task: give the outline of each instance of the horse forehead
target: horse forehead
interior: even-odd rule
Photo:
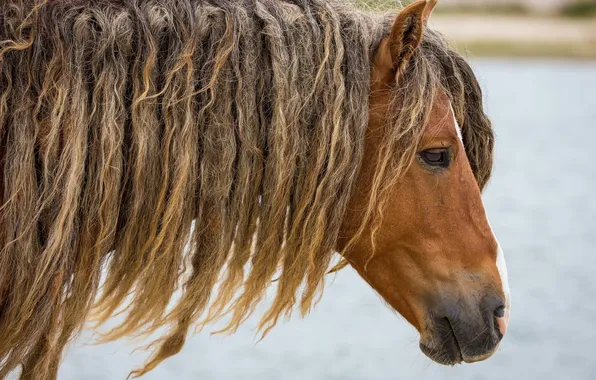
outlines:
[[[439,93],[434,102],[431,108],[427,125],[425,129],[425,136],[431,139],[438,138],[446,138],[462,140],[461,131],[456,119],[453,107],[447,95],[443,93]]]

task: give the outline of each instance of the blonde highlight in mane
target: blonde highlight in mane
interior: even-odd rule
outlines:
[[[379,19],[345,5],[324,0],[180,0],[85,0],[40,2],[9,0],[0,5],[0,157],[1,161],[0,296],[0,379],[22,364],[21,379],[55,379],[63,349],[78,334],[90,316],[99,326],[117,313],[125,313],[125,320],[105,336],[105,341],[128,335],[150,334],[162,327],[170,328],[148,365],[135,374],[139,376],[182,349],[189,328],[230,316],[226,331],[234,331],[252,312],[275,277],[277,292],[260,325],[265,332],[297,304],[305,315],[323,287],[324,277],[335,252],[342,219],[362,162],[367,121],[372,55],[388,27]],[[481,92],[468,64],[435,33],[427,31],[421,47],[397,82],[393,123],[388,129],[363,225],[380,220],[384,191],[411,162],[436,88],[442,88],[449,94],[462,129],[467,153],[481,189],[489,178],[492,165],[492,129],[482,110]]]

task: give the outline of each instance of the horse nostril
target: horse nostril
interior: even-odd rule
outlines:
[[[494,316],[498,318],[503,318],[505,314],[505,307],[503,306],[499,306],[498,308],[494,310]]]

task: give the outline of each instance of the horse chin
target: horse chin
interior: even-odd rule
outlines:
[[[452,333],[448,336],[443,338],[442,341],[435,341],[432,345],[421,340],[419,344],[420,350],[430,359],[439,364],[453,366],[464,362],[462,354],[454,335]]]
[[[479,362],[489,358],[494,354],[498,345],[492,350],[474,355],[464,355],[462,352],[461,347],[453,331],[441,331],[432,335],[428,338],[421,338],[419,345],[421,351],[429,358],[435,362],[442,365],[453,366],[458,364]]]

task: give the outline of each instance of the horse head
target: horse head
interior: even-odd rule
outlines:
[[[372,287],[420,333],[420,348],[430,358],[443,364],[480,361],[492,355],[506,331],[510,310],[507,274],[503,253],[486,217],[481,198],[481,185],[476,178],[469,156],[473,158],[473,147],[466,151],[465,130],[459,124],[447,90],[439,87],[431,89],[433,97],[426,100],[427,114],[419,131],[403,131],[417,147],[404,161],[408,164],[396,170],[401,174],[383,189],[376,188],[380,162],[373,157],[383,157],[382,150],[392,146],[400,150],[400,142],[390,145],[387,141],[387,128],[392,128],[396,113],[412,112],[419,103],[403,104],[411,94],[399,87],[417,86],[404,84],[410,60],[418,54],[426,22],[435,2],[418,1],[400,12],[388,35],[380,44],[374,56],[369,106],[370,112],[366,138],[365,157],[340,235],[340,247],[345,258]],[[381,220],[353,237],[365,215],[366,205],[373,192],[384,192],[387,201],[379,206]]]

